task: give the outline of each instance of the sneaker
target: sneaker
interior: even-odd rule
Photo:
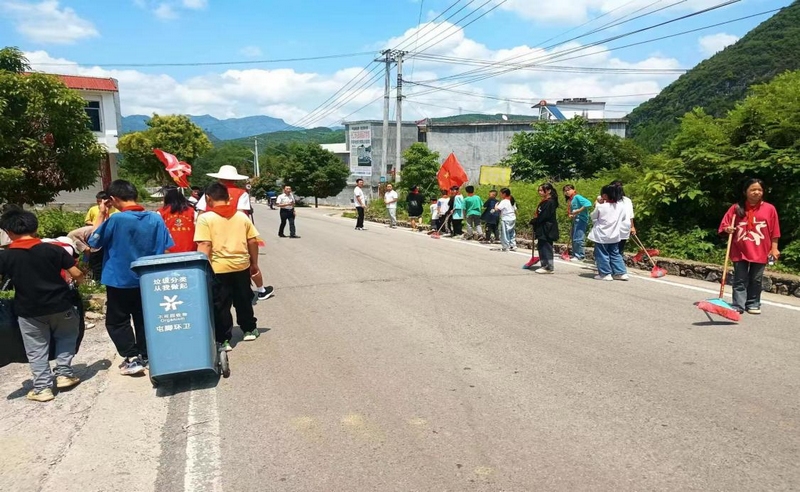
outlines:
[[[59,389],[64,389],[73,387],[79,384],[81,380],[77,377],[61,376],[56,376],[56,387]]]
[[[582,259],[580,259],[576,257],[571,257],[569,261],[575,263],[582,263],[585,261]]]
[[[750,308],[746,309],[746,311],[748,314],[755,315],[759,315],[761,314],[761,310],[762,309],[758,308],[753,307],[755,308]]]
[[[295,235],[291,236],[288,237],[295,239],[299,239],[302,237]]]
[[[135,375],[143,373],[145,369],[144,365],[138,356],[133,358],[126,358],[119,367],[121,375]]]
[[[606,281],[613,281],[614,279],[612,275],[595,275],[594,278],[595,280]]]
[[[265,288],[264,292],[258,292],[257,290],[256,294],[257,300],[266,300],[273,296],[274,288],[271,286],[265,286]]]
[[[51,389],[49,388],[45,388],[40,390],[32,390],[27,393],[26,397],[28,400],[40,402],[45,402],[53,400],[55,397]]]
[[[623,274],[619,275],[613,275],[613,280],[629,281],[629,275],[627,274]]]
[[[543,268],[541,268],[537,270],[536,269],[535,273],[540,274],[554,274],[554,271],[552,270],[547,269]]]
[[[517,251],[517,248],[516,247],[512,247],[508,249],[513,252]]]
[[[256,329],[249,332],[245,332],[243,340],[246,341],[253,341],[257,339],[260,335],[259,331]]]
[[[229,352],[233,350],[228,339],[220,344],[220,350],[227,352]]]

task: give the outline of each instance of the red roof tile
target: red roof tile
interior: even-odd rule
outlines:
[[[118,92],[118,88],[115,80],[110,78],[103,78],[67,75],[56,75],[68,88],[77,90],[96,91],[103,91]]]

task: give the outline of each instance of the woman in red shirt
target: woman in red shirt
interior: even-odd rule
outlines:
[[[720,233],[734,234],[731,250],[731,259],[734,264],[733,299],[733,307],[742,312],[746,311],[750,314],[761,314],[761,301],[762,279],[766,264],[770,261],[770,255],[774,261],[779,258],[778,241],[780,237],[779,219],[775,207],[763,200],[765,189],[764,183],[759,179],[749,179],[744,183],[741,200],[736,204],[732,205],[723,218],[719,228]]]
[[[175,253],[196,251],[197,246],[194,241],[195,225],[195,211],[183,194],[181,190],[173,187],[165,189],[164,198],[164,205],[159,211],[172,237],[175,245],[166,251],[169,253]]]

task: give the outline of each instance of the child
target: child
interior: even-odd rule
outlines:
[[[626,234],[630,234],[630,220],[627,209],[622,200],[621,188],[611,185],[603,186],[601,194],[590,216],[593,222],[593,227],[588,238],[595,243],[594,255],[598,273],[594,278],[601,281],[609,281],[618,280],[625,281],[629,280],[624,259],[619,248],[621,237]]]
[[[448,222],[451,216],[448,213],[450,209],[450,204],[449,206],[450,199],[449,195],[448,190],[441,190],[441,196],[438,201],[438,207],[439,227],[437,230],[442,230],[446,233],[450,231]]]
[[[438,201],[435,197],[431,199],[430,209],[431,217],[431,232],[437,232],[440,226],[439,219],[439,212]]]
[[[475,187],[470,185],[465,188],[468,196],[464,200],[464,204],[467,226],[466,240],[479,239],[483,236],[481,225],[481,211],[483,204],[481,198],[475,194]]]
[[[452,210],[452,217],[451,221],[452,225],[452,237],[462,236],[463,232],[464,206],[464,197],[460,194],[460,187],[454,186],[451,189],[451,199],[449,203],[450,207]]]
[[[502,199],[495,209],[500,215],[500,227],[502,252],[512,251],[516,251],[516,235],[515,231],[516,213],[516,209],[515,200],[512,196],[509,188],[502,188],[500,191]]]
[[[250,287],[251,277],[259,274],[258,261],[258,231],[246,215],[236,209],[236,204],[231,203],[227,188],[218,182],[208,186],[205,194],[208,206],[207,212],[199,217],[196,227],[195,240],[198,244],[198,250],[208,256],[215,274],[213,286],[214,312],[217,341],[226,352],[232,350],[230,343],[233,325],[231,306],[235,307],[238,324],[244,333],[244,341],[254,341],[259,335],[251,301],[253,294]]]
[[[56,389],[66,389],[79,384],[80,380],[74,373],[71,363],[75,354],[79,331],[79,316],[73,304],[69,286],[61,276],[62,270],[66,270],[76,282],[82,281],[83,274],[77,267],[74,259],[60,246],[44,243],[35,237],[38,227],[38,219],[33,213],[16,208],[5,212],[0,219],[0,228],[4,230],[12,241],[6,251],[0,252],[0,275],[8,276],[13,280],[15,288],[14,308],[17,315],[22,339],[33,376],[33,389],[27,393],[27,400],[43,402],[55,399],[52,389],[54,378],[49,361],[51,341],[55,346],[56,359],[55,378]]]
[[[184,197],[183,192],[174,187],[169,187],[165,189],[164,198],[164,206],[158,211],[165,223],[175,244],[173,247],[167,250],[168,253],[179,253],[196,251],[196,244],[194,243],[195,219],[195,211],[188,200]]]
[[[536,274],[552,274],[554,270],[554,242],[559,238],[559,233],[557,220],[558,196],[554,187],[550,183],[546,183],[537,188],[541,200],[535,212],[534,218],[530,221],[537,244],[541,268],[536,270]],[[535,254],[523,268],[530,269],[536,262]]]
[[[106,287],[107,301],[106,328],[118,352],[124,359],[120,367],[121,374],[131,376],[143,373],[147,364],[147,352],[139,276],[130,269],[131,263],[143,257],[162,254],[175,244],[160,214],[147,211],[137,203],[138,191],[132,183],[124,180],[114,180],[107,190],[111,203],[120,213],[108,216],[109,203],[100,204],[100,212],[95,222],[95,232],[89,237],[89,245],[93,248],[100,248],[104,251],[102,282]]]
[[[486,223],[486,235],[483,242],[491,244],[498,240],[499,237],[498,232],[498,222],[499,216],[495,209],[495,208],[499,202],[497,199],[497,190],[491,190],[489,193],[489,197],[484,204],[484,211],[481,218]]]

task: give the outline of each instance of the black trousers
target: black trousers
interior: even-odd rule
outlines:
[[[553,243],[545,239],[537,239],[537,248],[541,262],[542,268],[553,271],[554,267],[554,250]]]
[[[106,325],[108,333],[121,357],[132,357],[141,356],[147,359],[147,347],[144,329],[141,292],[139,288],[118,288],[106,286],[107,296],[107,302]],[[133,327],[130,325],[133,320]]]
[[[463,233],[463,219],[452,219],[452,227],[453,227],[452,231],[453,235],[462,235]]]
[[[498,223],[490,223],[485,223],[486,229],[485,239],[488,241],[493,239],[498,240],[499,238]]]
[[[249,269],[238,272],[215,274],[212,286],[213,293],[215,328],[216,341],[221,343],[232,338],[233,318],[231,312],[231,307],[235,308],[238,325],[244,333],[255,330],[257,321],[254,315],[252,300],[254,295],[250,285],[251,281]]]
[[[88,265],[92,275],[92,278],[95,282],[100,283],[101,279],[103,263],[103,259],[104,253],[102,249],[100,250],[90,252],[88,261]]]
[[[291,237],[296,235],[295,220],[294,209],[290,210],[281,208],[280,211],[280,217],[281,221],[278,233],[279,236],[284,236],[285,227],[288,220]]]
[[[364,207],[356,207],[356,210],[358,215],[357,217],[356,228],[363,228],[364,226],[364,222],[365,212]]]

